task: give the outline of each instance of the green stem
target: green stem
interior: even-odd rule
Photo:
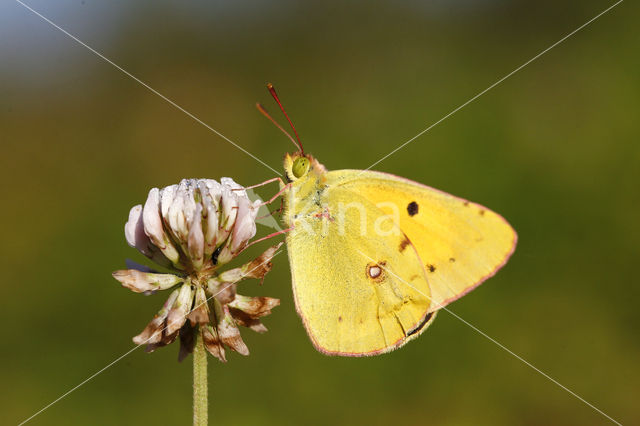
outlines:
[[[208,422],[208,400],[207,377],[207,354],[199,327],[196,331],[196,340],[193,355],[193,411],[193,422],[194,426],[206,426]]]

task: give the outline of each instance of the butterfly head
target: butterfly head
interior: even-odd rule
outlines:
[[[316,160],[313,156],[299,152],[296,152],[292,154],[286,154],[284,161],[284,166],[286,177],[289,182],[294,182],[296,181],[312,175],[315,176],[322,174],[326,171],[325,167]]]

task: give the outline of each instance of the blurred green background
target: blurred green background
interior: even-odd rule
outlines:
[[[640,170],[638,115],[640,104],[638,4],[627,1],[375,167],[484,204],[505,216],[520,234],[515,256],[498,275],[450,307],[457,314],[623,424],[640,424],[640,356],[638,297]],[[541,1],[275,2],[57,1],[32,0],[28,4],[279,171],[283,154],[294,147],[253,108],[257,100],[276,111],[263,84],[274,82],[308,149],[330,169],[365,168],[613,3],[606,1]],[[176,183],[182,178],[231,176],[245,186],[274,177],[274,173],[146,89],[14,1],[0,4],[0,119],[3,244],[0,320],[4,326],[0,364],[0,424],[17,424],[133,347],[131,340],[159,308],[167,294],[144,297],[122,288],[109,274],[128,258],[143,259],[125,243],[123,229],[130,207],[143,201],[150,187]],[[265,322],[271,331],[265,335],[242,331],[252,356],[231,355],[226,366],[210,358],[210,424],[397,424],[418,425],[609,424],[607,419],[444,311],[420,339],[389,355],[364,359],[332,358],[315,353],[294,310],[286,254],[281,254],[262,288],[252,281],[241,284],[243,293],[279,297],[282,303]],[[177,363],[177,344],[151,354],[135,351],[32,420],[31,424],[189,424],[191,420],[191,363]],[[265,197],[274,193],[275,186],[258,191]]]

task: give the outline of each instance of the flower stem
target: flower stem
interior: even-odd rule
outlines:
[[[208,422],[208,405],[207,372],[207,354],[200,330],[196,330],[196,340],[193,355],[193,422],[194,426],[206,426]]]

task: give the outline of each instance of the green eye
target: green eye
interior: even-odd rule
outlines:
[[[297,178],[304,176],[307,172],[309,168],[309,164],[310,164],[308,159],[304,157],[298,157],[294,162],[292,167],[292,171],[293,175]]]

